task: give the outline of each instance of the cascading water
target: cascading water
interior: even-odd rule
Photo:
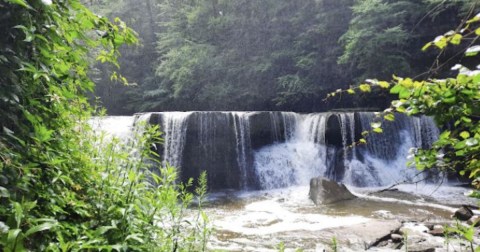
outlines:
[[[234,120],[234,126],[235,132],[237,160],[238,165],[240,169],[241,181],[241,189],[247,189],[247,182],[248,158],[250,155],[249,151],[251,150],[250,135],[250,126],[248,118],[248,113],[244,112],[233,112]]]
[[[326,169],[325,163],[326,157],[326,148],[320,141],[324,140],[325,128],[325,114],[294,115],[290,113],[285,113],[283,118],[288,118],[295,130],[285,142],[272,145],[263,148],[255,152],[254,157],[254,166],[262,189],[270,189],[289,186],[299,184],[306,184],[313,177],[322,175]]]
[[[437,139],[439,131],[430,117],[408,117],[398,114],[394,122],[385,122],[382,126],[384,134],[370,133],[367,137],[367,144],[357,146],[352,144],[362,137],[361,132],[371,130],[370,124],[377,119],[375,114],[370,112],[348,113],[325,113],[301,114],[290,112],[162,112],[144,114],[139,116],[151,123],[160,125],[163,132],[164,144],[159,147],[159,153],[163,158],[163,164],[168,163],[179,168],[182,180],[198,176],[203,169],[207,171],[210,188],[214,190],[227,189],[268,189],[308,184],[311,177],[323,176],[355,186],[382,186],[405,180],[415,180],[416,169],[407,169],[406,164],[409,148],[427,148]]]
[[[163,123],[161,128],[164,134],[163,136],[164,140],[163,165],[169,164],[169,165],[177,167],[181,167],[183,150],[185,145],[185,140],[187,128],[186,120],[191,113],[187,112],[170,112],[166,113],[161,113],[162,117]]]

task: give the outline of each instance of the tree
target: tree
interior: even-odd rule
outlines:
[[[418,149],[414,151],[415,157],[413,162],[417,169],[423,170],[434,167],[447,171],[453,171],[458,172],[462,175],[468,175],[478,190],[480,171],[480,71],[476,69],[472,70],[469,65],[477,66],[480,49],[478,42],[480,34],[480,14],[464,22],[456,29],[437,37],[423,47],[423,51],[435,46],[439,51],[441,56],[449,46],[454,45],[460,48],[460,52],[466,57],[461,59],[462,63],[456,64],[451,70],[459,72],[455,76],[446,78],[430,78],[422,80],[394,76],[393,81],[389,82],[371,79],[356,88],[363,92],[370,92],[374,86],[383,89],[389,89],[391,93],[398,96],[397,100],[392,101],[390,108],[386,109],[372,126],[374,132],[382,133],[381,120],[395,120],[394,112],[404,113],[410,116],[421,115],[432,116],[442,130],[438,140],[429,149]],[[476,10],[474,2],[470,7],[470,13]],[[472,196],[479,197],[480,195],[477,190]],[[354,90],[348,90],[349,93],[354,93]],[[462,48],[462,43],[468,44]]]
[[[187,191],[193,182],[183,185],[176,182],[176,169],[168,166],[154,171],[150,164],[158,164],[158,157],[150,148],[152,141],[160,143],[158,128],[145,129],[136,141],[125,144],[116,139],[109,141],[105,136],[94,134],[88,120],[95,109],[89,104],[86,95],[94,90],[94,84],[88,74],[91,64],[92,52],[99,62],[112,64],[116,69],[120,45],[137,43],[136,35],[119,18],[112,21],[94,14],[77,0],[30,0],[0,0],[0,112],[2,116],[0,123],[0,250],[8,252],[37,250],[42,251],[199,251],[204,250],[209,233],[207,216],[200,212],[194,220],[185,221],[185,209],[195,196]],[[201,202],[206,189],[205,175],[202,175],[196,192]],[[125,79],[114,72],[112,78]]]
[[[347,33],[342,36],[341,40],[345,49],[343,54],[339,59],[340,63],[349,65],[357,72],[357,80],[368,78],[388,78],[392,73],[399,75],[417,74],[426,71],[424,61],[432,61],[431,55],[423,55],[419,65],[416,57],[419,45],[426,43],[428,37],[439,33],[438,29],[445,29],[450,23],[455,22],[457,16],[455,11],[460,5],[450,5],[450,3],[430,1],[416,1],[362,0],[356,2],[353,8],[354,15]]]

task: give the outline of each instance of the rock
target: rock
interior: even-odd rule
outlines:
[[[335,114],[333,114],[328,117],[326,125],[325,140],[326,144],[332,146],[334,146],[339,149],[343,148],[343,144],[342,135],[341,129],[342,129],[340,121],[339,116]],[[348,126],[347,129],[349,129]]]
[[[281,142],[285,141],[285,125],[284,121],[279,119],[282,113],[279,112],[257,112],[249,117],[250,136],[251,146],[255,151],[261,148],[275,143],[276,142]],[[277,118],[277,120],[274,119]]]
[[[404,235],[408,236],[406,237],[415,235],[418,236],[423,236],[428,233],[429,230],[425,225],[416,223],[408,222],[409,223],[404,223],[404,224],[399,230],[400,234],[406,236]]]
[[[457,210],[454,214],[453,217],[463,221],[466,221],[473,217],[473,213],[471,209],[470,208],[466,206],[463,206]]]
[[[408,251],[411,252],[435,252],[437,248],[440,249],[444,247],[444,241],[442,238],[436,237],[432,237],[432,239],[430,239],[423,237],[417,236],[413,236],[411,237],[407,237],[406,244],[407,242]],[[405,250],[405,244],[401,249],[401,250]]]
[[[474,225],[475,227],[479,227],[480,225],[480,216],[476,215],[472,216],[467,222],[468,225]]]
[[[428,233],[434,236],[444,237],[444,231],[445,231],[443,226],[439,225],[435,225],[432,230],[431,229]]]
[[[366,249],[369,251],[374,251],[375,246],[376,247],[384,241],[390,239],[390,234],[395,232],[400,228],[401,224],[398,220],[377,220],[373,219],[363,223],[333,228],[329,228],[322,230],[321,234],[332,234],[325,242],[328,243],[331,241],[331,237],[336,237],[337,241],[339,245],[348,245],[352,251],[363,251]],[[342,252],[346,250],[338,250]]]
[[[391,237],[392,241],[397,243],[402,241],[403,240],[403,236],[399,234],[394,233],[390,235],[392,236]]]
[[[344,184],[335,182],[321,177],[317,177],[310,180],[310,187],[309,196],[312,201],[317,205],[325,204],[329,204],[335,202],[344,200],[348,200],[356,198],[346,187]]]

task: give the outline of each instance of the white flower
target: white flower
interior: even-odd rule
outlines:
[[[43,4],[47,5],[51,5],[52,4],[52,0],[41,0]]]

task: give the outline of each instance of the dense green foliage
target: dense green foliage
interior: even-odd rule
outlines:
[[[464,57],[461,62],[452,67],[451,71],[459,71],[454,77],[440,78],[431,77],[426,79],[405,78],[394,76],[393,81],[389,82],[370,79],[353,89],[337,91],[329,95],[334,96],[341,92],[355,93],[357,89],[362,92],[369,92],[374,88],[389,89],[391,94],[398,96],[397,100],[392,101],[391,106],[379,115],[377,122],[372,123],[372,130],[376,133],[382,133],[382,122],[395,120],[395,112],[406,114],[410,116],[421,115],[427,115],[433,117],[442,130],[438,140],[429,148],[415,150],[413,163],[417,169],[436,168],[446,171],[458,172],[462,175],[468,175],[477,189],[479,188],[480,174],[480,79],[479,62],[480,46],[478,42],[480,35],[480,13],[472,18],[463,22],[456,31],[451,30],[425,45],[422,50],[428,50],[433,47],[440,51],[439,55],[444,54],[447,49],[453,45],[458,53]],[[476,9],[474,5],[470,8],[470,13],[475,13]],[[479,197],[480,195],[477,190],[472,196]],[[365,138],[359,141],[365,143]]]
[[[365,97],[343,99],[336,97],[327,103],[320,102],[326,94],[339,88],[345,89],[367,76],[371,78],[389,78],[392,74],[413,76],[427,71],[437,55],[431,52],[423,53],[419,49],[425,43],[460,21],[466,5],[471,5],[473,1],[411,0],[398,1],[384,0],[325,0],[289,1],[285,0],[249,1],[214,0],[184,1],[149,0],[142,1],[124,0],[120,1],[99,0],[91,2],[96,10],[107,15],[119,15],[139,31],[143,46],[134,51],[130,49],[125,50],[124,65],[129,67],[124,73],[136,86],[124,88],[107,88],[108,77],[100,74],[98,94],[111,113],[131,113],[140,111],[187,110],[276,110],[319,111],[339,107],[369,106],[376,107],[388,106],[388,95],[383,92],[383,98],[377,97],[374,105]],[[436,69],[442,73],[446,69]]]
[[[451,69],[459,72],[456,76],[443,79],[433,78],[419,81],[408,78],[402,78],[396,77],[390,92],[398,95],[399,100],[392,102],[392,109],[409,115],[426,114],[434,117],[438,125],[446,126],[438,141],[428,150],[419,150],[415,158],[415,166],[419,169],[434,167],[446,169],[460,170],[461,175],[467,174],[472,179],[480,178],[480,73],[478,69],[471,70],[466,65],[458,64]],[[480,34],[480,16],[478,15],[468,21],[456,31],[450,31],[427,44],[423,49],[426,50],[433,46],[443,51],[450,45],[460,45],[464,42],[468,45],[463,51],[466,57],[478,57],[480,46],[476,44]],[[472,61],[479,63],[478,59]]]
[[[194,197],[186,191],[186,186],[175,184],[176,174],[173,168],[167,167],[159,171],[150,172],[148,164],[156,161],[150,148],[140,148],[149,145],[150,141],[158,141],[158,129],[147,129],[140,140],[125,144],[94,134],[86,121],[93,111],[85,94],[93,90],[94,84],[87,75],[90,67],[89,59],[94,53],[99,61],[116,65],[119,45],[137,42],[133,32],[118,19],[113,23],[94,14],[77,1],[1,0],[0,5],[0,110],[2,117],[0,124],[0,251],[75,251],[84,250],[149,251],[153,250],[178,251],[204,250],[208,232],[206,216],[200,214],[192,217],[190,222],[185,222],[187,205]],[[198,193],[201,197],[205,191],[205,180],[201,178]],[[130,156],[134,150],[138,152],[134,157]],[[117,78],[122,79],[118,74],[114,73]]]

